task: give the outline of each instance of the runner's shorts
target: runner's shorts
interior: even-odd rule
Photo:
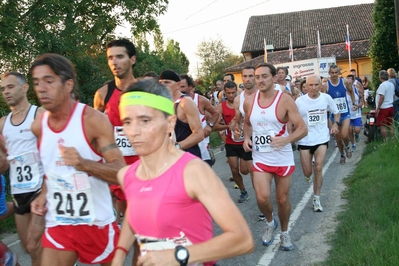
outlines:
[[[45,248],[49,248],[64,251],[68,251],[77,252],[80,263],[89,264],[102,264],[112,261],[119,237],[120,231],[115,222],[114,222],[104,226],[88,225],[61,225],[53,227],[47,227],[42,236],[42,246]]]
[[[327,146],[328,149],[328,142],[325,142],[325,143],[313,145],[314,146],[302,145],[298,145],[298,150],[310,150],[310,154],[314,154],[316,150],[317,150],[319,146],[323,145]]]
[[[252,160],[252,152],[245,152],[244,148],[243,148],[242,144],[237,145],[231,144],[225,144],[226,156],[227,157],[237,157],[242,159],[246,161],[248,161]]]
[[[352,119],[350,121],[350,126],[356,127],[360,127],[362,126],[362,122],[361,117],[356,117],[358,118]]]
[[[254,172],[262,172],[271,173],[277,176],[284,177],[291,175],[295,170],[295,165],[289,166],[269,166],[258,162],[253,164],[252,168]]]
[[[14,210],[16,214],[22,215],[26,213],[30,213],[31,211],[30,205],[33,200],[40,194],[41,190],[41,187],[39,190],[32,192],[17,194],[12,195],[13,200],[14,204],[15,205]]]

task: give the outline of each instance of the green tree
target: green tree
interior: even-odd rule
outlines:
[[[198,69],[199,78],[203,83],[201,90],[206,91],[208,87],[213,85],[213,84],[217,79],[221,79],[225,73],[225,69],[230,66],[238,64],[242,62],[242,58],[236,55],[233,55],[229,48],[224,44],[220,37],[216,39],[211,39],[207,41],[202,41],[198,46],[196,54],[200,59],[200,66]]]
[[[179,43],[169,39],[166,45],[164,43],[162,34],[157,32],[154,37],[154,42],[155,50],[151,50],[145,34],[141,34],[140,36],[137,36],[135,41],[137,45],[137,63],[134,72],[135,76],[139,77],[149,71],[153,71],[159,74],[166,69],[172,69],[179,73],[188,73],[189,62],[186,55],[182,52],[180,48]]]
[[[12,69],[27,74],[31,63],[37,56],[43,53],[57,53],[67,57],[75,64],[78,75],[78,83],[83,101],[90,103],[96,89],[100,87],[106,79],[112,78],[105,62],[105,45],[109,40],[114,39],[113,33],[116,27],[124,21],[128,21],[132,26],[131,31],[136,35],[145,32],[149,32],[157,28],[156,17],[162,14],[166,11],[168,0],[104,0],[100,1],[82,0],[65,0],[61,1],[45,0],[22,0],[18,1],[0,1],[0,26],[1,30],[0,53],[1,62],[0,67],[1,72]]]
[[[188,58],[187,57],[181,50],[178,42],[176,42],[173,40],[168,40],[167,44],[166,45],[164,53],[163,51],[162,60],[164,61],[165,65],[165,69],[172,69],[179,73],[183,74],[188,72],[189,62]]]
[[[378,76],[380,70],[390,68],[399,69],[399,61],[396,32],[395,21],[395,13],[394,0],[376,0],[375,2],[373,15],[374,29],[374,33],[371,39],[372,44],[369,53],[369,55],[372,61],[372,79],[373,87],[376,91],[380,83]]]

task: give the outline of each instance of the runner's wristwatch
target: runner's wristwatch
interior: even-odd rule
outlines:
[[[188,250],[184,247],[180,245],[177,245],[175,249],[175,257],[178,262],[179,262],[180,266],[187,266],[189,257],[189,254]]]

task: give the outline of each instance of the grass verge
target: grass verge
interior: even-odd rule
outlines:
[[[348,188],[343,195],[347,200],[348,204],[345,206],[345,210],[338,215],[339,225],[336,232],[330,239],[331,248],[328,260],[322,265],[399,265],[399,258],[398,254],[399,244],[399,180],[398,176],[399,168],[397,161],[399,157],[399,143],[397,139],[395,141],[386,143],[378,142],[369,143],[365,149],[363,158],[358,164],[356,169],[351,176],[344,180]]]
[[[214,149],[219,147],[222,143],[221,139],[219,135],[219,132],[214,132],[216,131],[212,132],[211,131],[210,138],[210,146]]]

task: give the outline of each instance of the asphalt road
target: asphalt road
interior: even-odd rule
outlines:
[[[324,209],[323,213],[313,213],[311,199],[313,193],[312,184],[307,183],[304,179],[300,163],[298,150],[294,152],[295,156],[296,169],[292,177],[290,197],[292,207],[289,228],[294,247],[293,251],[286,252],[279,250],[279,226],[273,244],[268,247],[262,246],[261,237],[265,226],[264,222],[258,221],[257,217],[260,213],[257,206],[254,192],[249,175],[244,176],[245,184],[250,196],[249,201],[237,205],[244,216],[251,229],[255,242],[255,250],[251,254],[231,259],[219,261],[217,265],[224,266],[281,265],[308,265],[322,261],[326,258],[329,247],[327,242],[329,234],[333,233],[337,223],[335,217],[345,202],[341,197],[341,193],[345,188],[341,180],[353,171],[365,145],[365,136],[361,134],[361,138],[357,145],[357,151],[353,153],[353,157],[344,165],[339,165],[339,153],[332,139],[330,142],[323,170],[324,180],[321,196],[321,202]],[[224,151],[216,150],[216,163],[213,168],[229,190],[230,194],[235,202],[240,192],[233,188],[234,183],[227,181],[231,175],[226,160]],[[30,265],[29,256],[22,251],[17,234],[1,235],[2,241],[18,254],[20,265]],[[272,195],[276,218],[277,213],[274,190]],[[126,261],[125,265],[130,265],[132,251]],[[215,224],[215,234],[220,234],[221,230]]]

